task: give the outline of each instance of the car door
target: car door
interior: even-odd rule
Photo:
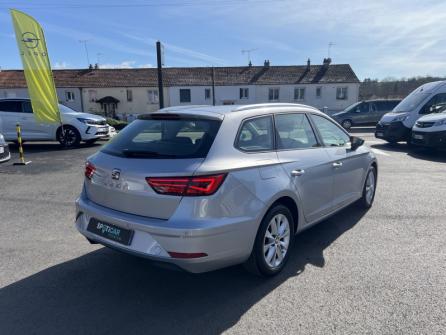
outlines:
[[[383,107],[383,103],[381,102],[375,101],[377,102],[370,102],[369,105],[369,111],[368,116],[365,121],[367,121],[365,123],[370,125],[374,125],[379,121],[381,117],[380,114],[380,109],[381,111]]]
[[[40,140],[46,140],[53,139],[51,135],[55,132],[54,129],[57,125],[42,123],[37,121],[33,112],[32,106],[30,101],[22,101],[22,110],[23,114],[22,116],[23,128],[27,133],[29,139]]]
[[[363,124],[369,122],[367,121],[370,116],[369,114],[370,110],[369,104],[368,102],[364,102],[359,105],[356,108],[353,112],[353,123],[357,125]]]
[[[18,123],[22,124],[22,115],[21,102],[18,100],[4,100],[0,102],[0,116],[2,120],[2,131],[5,138],[9,141],[17,140],[16,125]]]
[[[346,205],[359,198],[362,192],[364,173],[367,169],[365,161],[362,156],[368,154],[368,151],[356,150],[351,150],[350,141],[350,137],[343,129],[339,127],[333,122],[327,118],[320,115],[312,114],[311,118],[320,138],[324,145],[324,149],[329,156],[329,162],[334,180],[333,187],[333,209],[335,210]]]
[[[288,113],[286,114],[276,114],[275,118],[277,153],[280,162],[296,192],[298,197],[301,201],[303,213],[308,224],[321,218],[331,212],[332,208],[333,186],[334,181],[330,159],[326,151],[318,141],[307,116],[305,113]]]
[[[397,101],[392,100],[384,101],[377,101],[376,103],[377,109],[375,113],[375,116],[373,120],[373,125],[377,124],[384,114],[391,112],[393,109],[398,103]]]

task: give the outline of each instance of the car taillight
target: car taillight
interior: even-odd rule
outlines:
[[[226,177],[226,174],[218,174],[218,175],[186,177],[147,177],[146,180],[149,185],[154,189],[154,191],[160,194],[183,196],[205,196],[214,194],[218,189]]]
[[[92,178],[94,173],[96,169],[94,165],[89,162],[86,162],[85,169],[85,177],[89,179],[91,179]]]

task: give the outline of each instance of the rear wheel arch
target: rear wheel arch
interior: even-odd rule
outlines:
[[[273,202],[266,212],[268,214],[269,210],[278,204],[282,204],[283,205],[289,209],[293,217],[294,234],[295,233],[296,234],[299,222],[299,210],[295,200],[289,196],[282,196]]]

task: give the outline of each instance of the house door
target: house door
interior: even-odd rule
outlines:
[[[114,103],[103,103],[103,105],[104,115],[109,118],[116,118],[116,104]]]

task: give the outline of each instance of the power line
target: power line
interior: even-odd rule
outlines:
[[[182,7],[205,6],[223,7],[233,5],[246,5],[266,3],[271,3],[271,0],[223,0],[219,1],[197,1],[199,2],[184,1],[152,3],[138,3],[116,4],[105,3],[99,4],[93,4],[65,3],[64,4],[58,3],[45,3],[37,5],[28,5],[28,3],[21,5],[16,2],[10,2],[10,6],[0,6],[0,8],[7,9],[12,6],[24,9],[58,9],[62,8],[71,9],[105,8],[127,8],[150,7]],[[276,0],[276,2],[283,2],[290,1],[292,0]]]

